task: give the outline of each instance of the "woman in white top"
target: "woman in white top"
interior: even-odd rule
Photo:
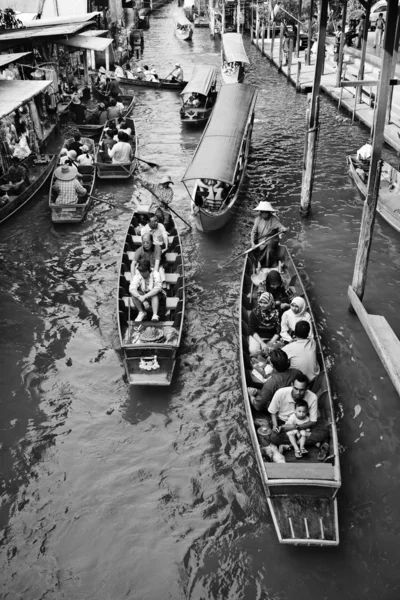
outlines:
[[[306,308],[306,303],[304,299],[300,297],[295,297],[291,302],[290,309],[283,313],[281,323],[281,339],[291,343],[297,321],[308,321],[310,325],[310,333],[309,337],[313,337],[312,332],[312,324],[311,317]]]
[[[76,161],[79,165],[84,165],[88,166],[93,164],[94,160],[93,156],[89,153],[89,149],[87,145],[83,145],[81,148],[82,155],[81,153],[77,158]]]

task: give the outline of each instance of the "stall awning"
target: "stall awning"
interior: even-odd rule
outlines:
[[[48,86],[52,84],[52,81],[35,81],[13,80],[0,80],[0,118],[2,118],[15,110],[41,92],[43,92]]]
[[[97,30],[88,30],[81,34],[78,35],[85,35],[91,37],[95,37],[106,36],[109,32],[109,30],[101,30],[95,29]]]
[[[85,22],[83,23],[77,23],[69,25],[64,24],[56,26],[47,26],[32,28],[23,28],[11,31],[7,31],[7,33],[0,33],[0,44],[4,41],[12,41],[16,40],[25,41],[31,38],[40,38],[44,37],[47,38],[55,36],[72,35],[85,28],[90,23]],[[54,42],[52,38],[50,42]]]
[[[93,19],[97,16],[103,13],[96,11],[94,12],[76,15],[67,15],[59,17],[47,18],[30,21],[24,23],[24,26],[28,28],[32,28],[63,25],[67,24],[71,24],[84,23]]]
[[[54,40],[54,43],[66,46],[75,48],[92,50],[101,52],[105,50],[111,45],[113,41],[111,38],[91,37],[85,34],[81,34],[68,39],[60,39]]]
[[[0,55],[0,68],[4,67],[6,65],[16,61],[29,54],[31,54],[31,52],[20,52],[22,53],[1,54]]]

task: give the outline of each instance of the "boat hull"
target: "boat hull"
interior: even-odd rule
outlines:
[[[161,82],[163,81],[158,82],[144,81],[144,80],[125,78],[119,78],[118,80],[121,85],[140,87],[146,88],[167,90],[174,91],[182,91],[187,84],[187,82]]]
[[[204,125],[208,120],[212,112],[213,106],[208,109],[191,109],[187,111],[181,110],[181,122],[186,125],[193,126]]]
[[[0,208],[0,224],[5,221],[13,215],[32,199],[35,195],[45,183],[53,171],[57,161],[57,155],[47,155],[50,159],[48,163],[42,166],[38,165],[34,167],[37,172],[37,174],[27,189],[17,196],[11,198],[11,200],[4,206]],[[25,162],[27,162],[29,167],[30,162],[34,160],[34,156],[30,156]]]
[[[398,232],[400,232],[400,193],[390,189],[390,183],[394,181],[400,181],[400,173],[384,161],[381,174],[380,192],[378,197],[377,208],[378,214],[392,227]],[[367,192],[367,181],[364,182],[356,170],[356,156],[348,156],[347,160],[351,176],[356,184],[357,188],[365,199]]]
[[[176,28],[175,30],[175,34],[178,39],[184,41],[189,41],[192,39],[193,35],[193,29],[190,29],[188,32],[184,33],[179,32]]]
[[[103,162],[102,155],[100,149],[104,134],[104,129],[101,137],[95,159],[97,177],[100,179],[127,179],[132,176],[137,166],[137,161],[134,159],[131,163],[121,164],[114,164],[110,162]],[[136,134],[136,129],[134,121],[129,117],[127,117],[127,122],[134,134],[134,138],[131,142],[132,152],[135,157],[138,155],[138,138]]]
[[[279,463],[267,462],[257,436],[256,425],[247,387],[256,385],[248,345],[248,328],[250,311],[254,307],[258,292],[251,278],[256,271],[257,261],[251,254],[246,257],[242,275],[239,316],[240,366],[244,404],[248,421],[249,432],[266,497],[279,542],[286,545],[330,547],[339,545],[339,527],[336,495],[341,484],[338,443],[332,397],[320,340],[308,298],[300,277],[287,248],[281,246],[280,263],[282,277],[286,286],[291,288],[294,295],[304,297],[313,322],[313,328],[317,346],[317,353],[321,371],[313,383],[311,390],[318,396],[319,415],[325,422],[329,432],[329,461],[325,462],[317,460],[318,449],[314,446],[309,448],[309,454],[301,461],[295,460],[294,455],[287,453],[286,458],[287,462]]]

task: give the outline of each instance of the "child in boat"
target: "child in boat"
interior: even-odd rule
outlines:
[[[302,458],[302,455],[307,454],[308,452],[305,447],[306,439],[311,430],[303,427],[309,422],[309,410],[307,402],[304,400],[297,400],[295,406],[295,412],[290,415],[286,421],[286,425],[290,425],[295,427],[294,429],[287,432],[291,445],[294,449],[296,458]],[[286,450],[281,446],[278,451]],[[303,428],[299,429],[301,425]]]

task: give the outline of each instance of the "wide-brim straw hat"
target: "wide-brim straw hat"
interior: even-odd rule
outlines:
[[[104,73],[106,73],[106,69],[102,66],[99,68],[99,72],[102,73],[106,74]]]
[[[56,178],[62,181],[67,181],[71,180],[75,178],[78,172],[77,168],[73,166],[66,165],[62,165],[55,170],[54,174]]]
[[[171,178],[170,175],[166,175],[161,179],[160,184],[162,184],[169,183],[174,184],[174,183]]]
[[[254,209],[254,211],[269,212],[277,212],[277,209],[273,208],[272,204],[269,202],[265,201],[261,201],[258,206]]]

